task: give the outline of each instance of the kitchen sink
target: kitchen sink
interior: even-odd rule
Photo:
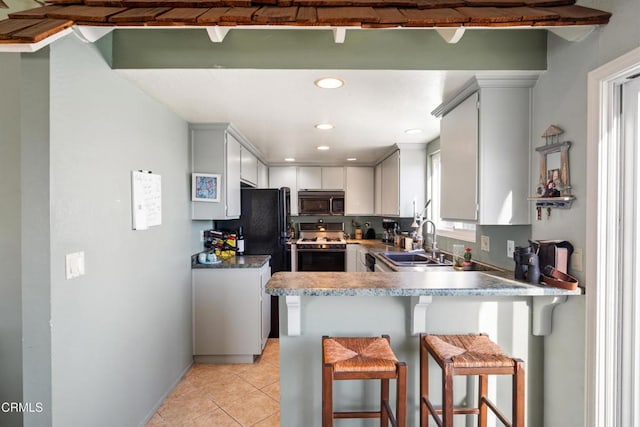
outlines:
[[[378,254],[382,257],[394,265],[399,266],[452,266],[451,262],[447,261],[441,262],[430,257],[425,252],[386,252]]]

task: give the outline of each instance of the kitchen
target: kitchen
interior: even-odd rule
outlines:
[[[90,417],[92,413],[108,413],[106,406],[123,387],[130,388],[122,378],[137,378],[140,389],[132,390],[135,395],[156,394],[138,401],[137,406],[150,409],[177,375],[177,367],[190,357],[190,311],[182,307],[190,306],[190,269],[183,257],[202,248],[198,233],[204,228],[191,223],[189,210],[181,200],[189,200],[189,157],[182,144],[188,126],[160,104],[137,94],[103,65],[99,55],[85,47],[69,46],[69,40],[56,47],[51,59],[41,53],[22,60],[23,78],[36,79],[27,92],[18,94],[17,87],[6,89],[2,133],[34,143],[22,152],[11,151],[2,169],[14,177],[21,175],[17,159],[22,159],[33,179],[48,183],[54,177],[50,193],[25,192],[25,208],[19,209],[21,197],[8,188],[6,200],[12,214],[2,221],[18,231],[24,226],[24,235],[11,237],[23,248],[24,255],[10,255],[3,267],[13,283],[33,283],[11,299],[29,317],[22,321],[17,313],[8,321],[28,338],[52,317],[54,324],[52,344],[34,340],[32,359],[16,362],[21,367],[49,365],[51,379],[41,395],[34,385],[48,382],[36,377],[24,382],[25,398],[46,401],[54,393],[59,419]],[[586,141],[584,108],[586,71],[632,48],[636,29],[623,18],[638,15],[634,2],[619,2],[603,8],[614,13],[612,23],[585,40],[572,44],[550,35],[547,44],[547,70],[539,79],[534,92],[534,147],[538,137],[551,122],[561,124],[575,144],[572,148],[572,178],[577,200],[584,200]],[[545,400],[546,425],[570,425],[584,418],[584,405],[580,390],[585,381],[582,357],[568,361],[557,355],[584,348],[584,302],[572,301],[557,309],[554,333],[545,339],[545,350],[550,361],[544,369],[548,383],[555,377],[563,378]],[[129,182],[115,166],[121,164],[126,171],[144,168],[153,158],[154,170],[162,170],[164,206],[182,206],[164,211],[163,227],[136,233],[117,231],[129,229],[128,207]],[[560,236],[584,247],[585,208],[578,202],[567,212],[554,211],[549,221],[532,222],[531,237],[542,239]],[[76,250],[87,250],[87,275],[80,281],[66,283],[59,259]],[[16,129],[21,117],[10,100],[34,101],[34,108],[29,108],[28,120],[52,125],[51,130],[38,128]],[[42,254],[44,266],[15,273],[15,266],[32,253]],[[66,78],[49,82],[49,76],[62,76],[82,82],[87,75],[101,83],[98,88],[86,81],[81,89],[72,87]],[[72,374],[87,364],[88,359],[105,365],[104,371],[86,375]],[[15,76],[21,73],[16,57],[2,55],[3,69]],[[37,144],[42,134],[52,133],[51,151]],[[90,175],[100,190],[99,195],[80,184]],[[490,236],[492,242],[508,240],[503,230],[495,230],[499,237]],[[104,344],[95,339],[95,326],[101,325]],[[67,404],[70,395],[81,398],[79,406]],[[40,218],[53,214],[53,229]],[[50,99],[56,108],[50,108],[35,99]],[[169,348],[172,356],[159,360],[152,355],[166,353]],[[103,404],[90,397],[92,391],[103,397]],[[162,152],[153,152],[153,141],[163,147]],[[54,206],[53,213],[44,204],[50,198]],[[161,329],[166,339],[148,331]],[[181,283],[181,291],[166,283]],[[532,152],[531,169],[538,163]],[[482,254],[481,248],[473,248],[474,254]],[[96,93],[93,99],[81,93]],[[20,81],[16,76],[5,82]],[[117,129],[108,124],[118,121]],[[4,314],[15,313],[10,307]],[[47,284],[43,290],[36,284]]]

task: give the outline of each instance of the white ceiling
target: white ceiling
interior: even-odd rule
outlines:
[[[270,164],[282,164],[285,157],[294,157],[297,164],[346,164],[347,157],[357,157],[357,164],[372,164],[388,151],[394,143],[413,143],[428,142],[439,136],[439,121],[429,113],[442,102],[443,97],[455,91],[477,73],[456,71],[310,70],[198,69],[153,69],[149,70],[117,70],[123,75],[190,123],[232,122],[259,151],[264,160]],[[333,76],[345,80],[343,88],[329,90],[316,87],[313,82],[323,76]],[[336,127],[328,131],[316,130],[314,124],[330,122]],[[423,128],[423,133],[409,136],[403,132],[411,128]],[[331,150],[321,152],[316,149],[320,145],[329,145]]]

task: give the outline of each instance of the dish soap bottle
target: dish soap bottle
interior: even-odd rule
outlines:
[[[237,233],[236,244],[236,249],[237,247],[236,254],[239,256],[243,256],[245,252],[245,242],[243,232],[243,228],[244,227],[240,226]]]

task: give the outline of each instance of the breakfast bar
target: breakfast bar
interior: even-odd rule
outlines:
[[[280,297],[281,426],[321,426],[321,339],[322,335],[339,336],[376,336],[387,334],[399,359],[408,365],[407,416],[408,425],[417,426],[419,417],[418,386],[418,334],[422,332],[442,334],[486,333],[510,354],[525,360],[526,378],[526,406],[527,426],[542,425],[543,336],[552,332],[552,316],[554,308],[571,297],[580,297],[582,289],[571,291],[541,285],[537,286],[511,279],[512,273],[429,269],[423,271],[360,273],[322,272],[280,272],[273,275],[267,286],[267,293]],[[375,384],[349,381],[349,384],[335,383],[335,408],[348,410],[365,405],[375,406],[378,392]],[[508,416],[511,394],[508,379],[499,378],[489,385],[494,401],[503,406]],[[462,383],[454,382],[456,404],[473,401],[476,388],[473,380],[460,379]],[[360,420],[340,420],[340,426],[361,426],[368,425]],[[433,400],[440,401],[436,393]]]

